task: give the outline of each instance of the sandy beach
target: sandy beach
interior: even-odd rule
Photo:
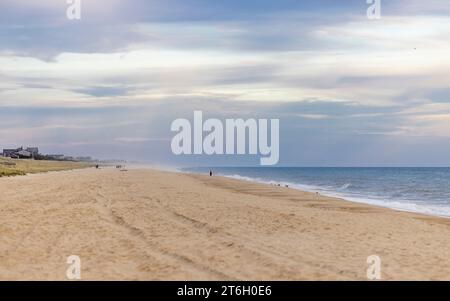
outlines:
[[[67,256],[77,255],[81,258],[82,280],[366,280],[367,256],[377,255],[382,259],[381,274],[383,280],[450,280],[450,219],[397,211],[320,196],[287,188],[252,183],[218,177],[210,177],[140,169],[124,171],[107,168],[53,172],[0,179],[0,280],[66,280]]]

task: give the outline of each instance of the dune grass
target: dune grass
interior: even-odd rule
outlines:
[[[79,162],[55,161],[48,161],[26,160],[21,160],[5,158],[0,158],[0,177],[7,176],[11,176],[24,175],[30,173],[36,173],[54,171],[58,171],[76,169],[85,168],[93,166],[93,165],[89,163]]]

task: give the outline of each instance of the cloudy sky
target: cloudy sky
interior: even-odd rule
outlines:
[[[177,118],[192,118],[194,110],[203,110],[206,118],[279,118],[281,127],[280,164],[299,166],[450,166],[450,5],[447,0],[382,0],[381,20],[368,20],[366,0],[238,0],[82,0],[81,20],[68,20],[66,16],[67,0],[0,0],[0,148],[24,145],[38,145],[43,152],[138,160],[168,165],[248,165],[260,163],[258,157],[175,157],[170,151],[170,123]]]

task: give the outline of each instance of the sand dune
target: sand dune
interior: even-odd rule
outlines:
[[[0,179],[0,279],[66,280],[67,257],[73,254],[81,257],[82,279],[113,280],[280,280],[366,279],[367,257],[376,254],[382,259],[382,279],[450,279],[450,219],[446,219],[396,211],[329,198],[294,190],[215,177],[208,177],[147,170],[130,170],[126,172],[110,169],[90,169],[47,173]]]

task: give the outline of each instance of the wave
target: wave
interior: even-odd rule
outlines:
[[[338,189],[340,190],[345,190],[351,186],[351,183],[346,183],[348,184],[345,184]]]

